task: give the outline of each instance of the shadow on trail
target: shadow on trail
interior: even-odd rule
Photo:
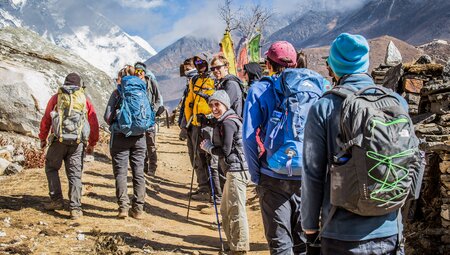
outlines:
[[[85,171],[87,172],[83,172],[83,174],[91,175],[94,176],[101,177],[106,179],[115,180],[115,178],[113,174],[104,174],[92,171]],[[132,180],[131,172],[129,172],[127,178],[127,182],[131,182]],[[112,172],[112,169],[111,170]],[[95,184],[94,185],[95,187]]]
[[[218,238],[218,234],[216,231],[216,236],[195,235],[187,235],[185,236],[174,233],[170,233],[165,231],[152,231],[155,233],[166,236],[178,238],[184,241],[192,244],[204,246],[208,246],[216,249],[213,250],[219,250],[221,246],[219,236]]]
[[[91,186],[95,188],[97,187],[106,188],[110,188],[115,189],[115,187],[114,183],[110,184],[101,183],[97,183],[87,182],[83,181],[83,186]]]
[[[174,237],[181,239],[186,242],[194,244],[213,247],[217,247],[217,249],[220,249],[221,243],[220,245],[220,240],[218,236],[218,232],[215,233],[217,237],[208,236],[196,235],[190,235],[184,236],[173,233],[171,233],[164,231],[154,231],[152,232],[167,236]],[[266,243],[250,243],[250,251],[268,251],[268,247]],[[222,236],[225,248],[227,246],[226,241],[226,237]]]
[[[147,177],[150,178],[151,182],[155,183],[159,185],[171,186],[171,187],[187,189],[186,184],[181,183],[166,179],[162,177],[160,177],[156,175],[157,176]]]
[[[94,152],[94,156],[96,161],[103,162],[101,163],[111,164],[112,162],[111,158],[106,155],[102,153],[96,152]]]
[[[126,232],[101,232],[101,235],[106,236],[120,236],[127,245],[131,247],[136,248],[143,249],[150,246],[153,250],[166,252],[169,251],[173,251],[173,252],[182,250],[185,251],[190,251],[194,250],[202,252],[211,252],[218,251],[218,249],[205,247],[194,248],[189,246],[176,245],[149,240],[136,236],[130,234]],[[86,235],[95,236],[99,234],[94,234],[87,231]],[[200,237],[205,238],[204,235]],[[217,242],[219,242],[218,239],[217,237]]]
[[[189,152],[185,151],[168,151],[158,150],[157,153],[168,154],[175,154],[177,155],[182,154],[186,154]]]
[[[210,222],[203,220],[190,217],[188,222],[186,219],[186,215],[181,215],[175,212],[162,208],[152,205],[146,202],[144,206],[144,211],[149,214],[157,216],[163,218],[174,220],[180,222],[180,223],[191,224],[209,229],[209,227],[212,222]]]
[[[51,200],[47,197],[42,196],[22,195],[13,195],[11,196],[0,196],[0,209],[5,210],[19,211],[28,208],[32,208],[39,211],[52,216],[63,219],[68,219],[69,216],[61,214],[57,211],[49,211],[44,209],[44,204]],[[111,216],[99,214],[87,211],[86,210],[109,212],[114,210],[93,205],[85,203],[82,203],[83,212],[85,216],[97,218],[115,218],[115,216]],[[68,210],[67,206],[69,202],[65,199],[65,210]]]
[[[147,196],[155,200],[164,204],[170,205],[178,207],[187,209],[187,205],[182,203],[177,202],[163,198],[160,195],[159,197],[159,193],[165,193],[163,192],[157,191],[159,192],[147,188],[146,191]]]

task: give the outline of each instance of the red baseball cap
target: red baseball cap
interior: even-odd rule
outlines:
[[[296,58],[297,60],[297,54],[295,49],[292,44],[286,41],[277,41],[272,44],[269,49],[265,54],[269,59],[285,67],[296,67],[297,63]]]

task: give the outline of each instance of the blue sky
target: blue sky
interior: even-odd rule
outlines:
[[[219,38],[223,33],[225,26],[218,13],[218,8],[219,4],[223,4],[224,0],[101,0],[91,1],[87,0],[88,4],[118,25],[128,33],[132,35],[138,35],[150,43],[150,45],[159,51],[185,35],[196,32],[204,36],[215,37]],[[320,5],[329,7],[333,5],[340,9],[344,5],[349,6],[369,1],[367,0],[232,0],[233,6],[244,5],[249,5],[258,3],[278,14],[283,14],[295,11],[303,5],[306,4]]]

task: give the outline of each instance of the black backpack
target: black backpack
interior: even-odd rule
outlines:
[[[248,92],[248,91],[247,87],[244,84],[242,80],[238,77],[234,75],[228,74],[221,82],[221,84],[224,84],[229,81],[233,81],[237,82],[242,93],[242,99],[244,103],[247,96]]]
[[[387,214],[398,210],[402,207],[409,196],[418,194],[420,188],[424,170],[423,156],[418,148],[419,141],[415,134],[413,124],[406,110],[402,107],[401,103],[391,90],[377,86],[371,86],[355,91],[346,86],[338,86],[324,94],[334,94],[343,98],[340,120],[340,135],[338,139],[338,144],[341,148],[341,152],[334,156],[334,164],[330,167],[331,185],[330,201],[333,206],[343,208],[358,215],[367,216],[378,216]],[[369,91],[377,93],[365,93]]]

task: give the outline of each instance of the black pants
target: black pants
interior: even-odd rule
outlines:
[[[283,180],[270,177],[262,173],[260,183],[257,187],[264,226],[266,239],[267,239],[271,254],[282,255],[300,254],[306,250],[305,244],[300,238],[302,231],[301,225],[300,208],[301,200],[300,195],[301,185],[301,181],[295,180]]]

